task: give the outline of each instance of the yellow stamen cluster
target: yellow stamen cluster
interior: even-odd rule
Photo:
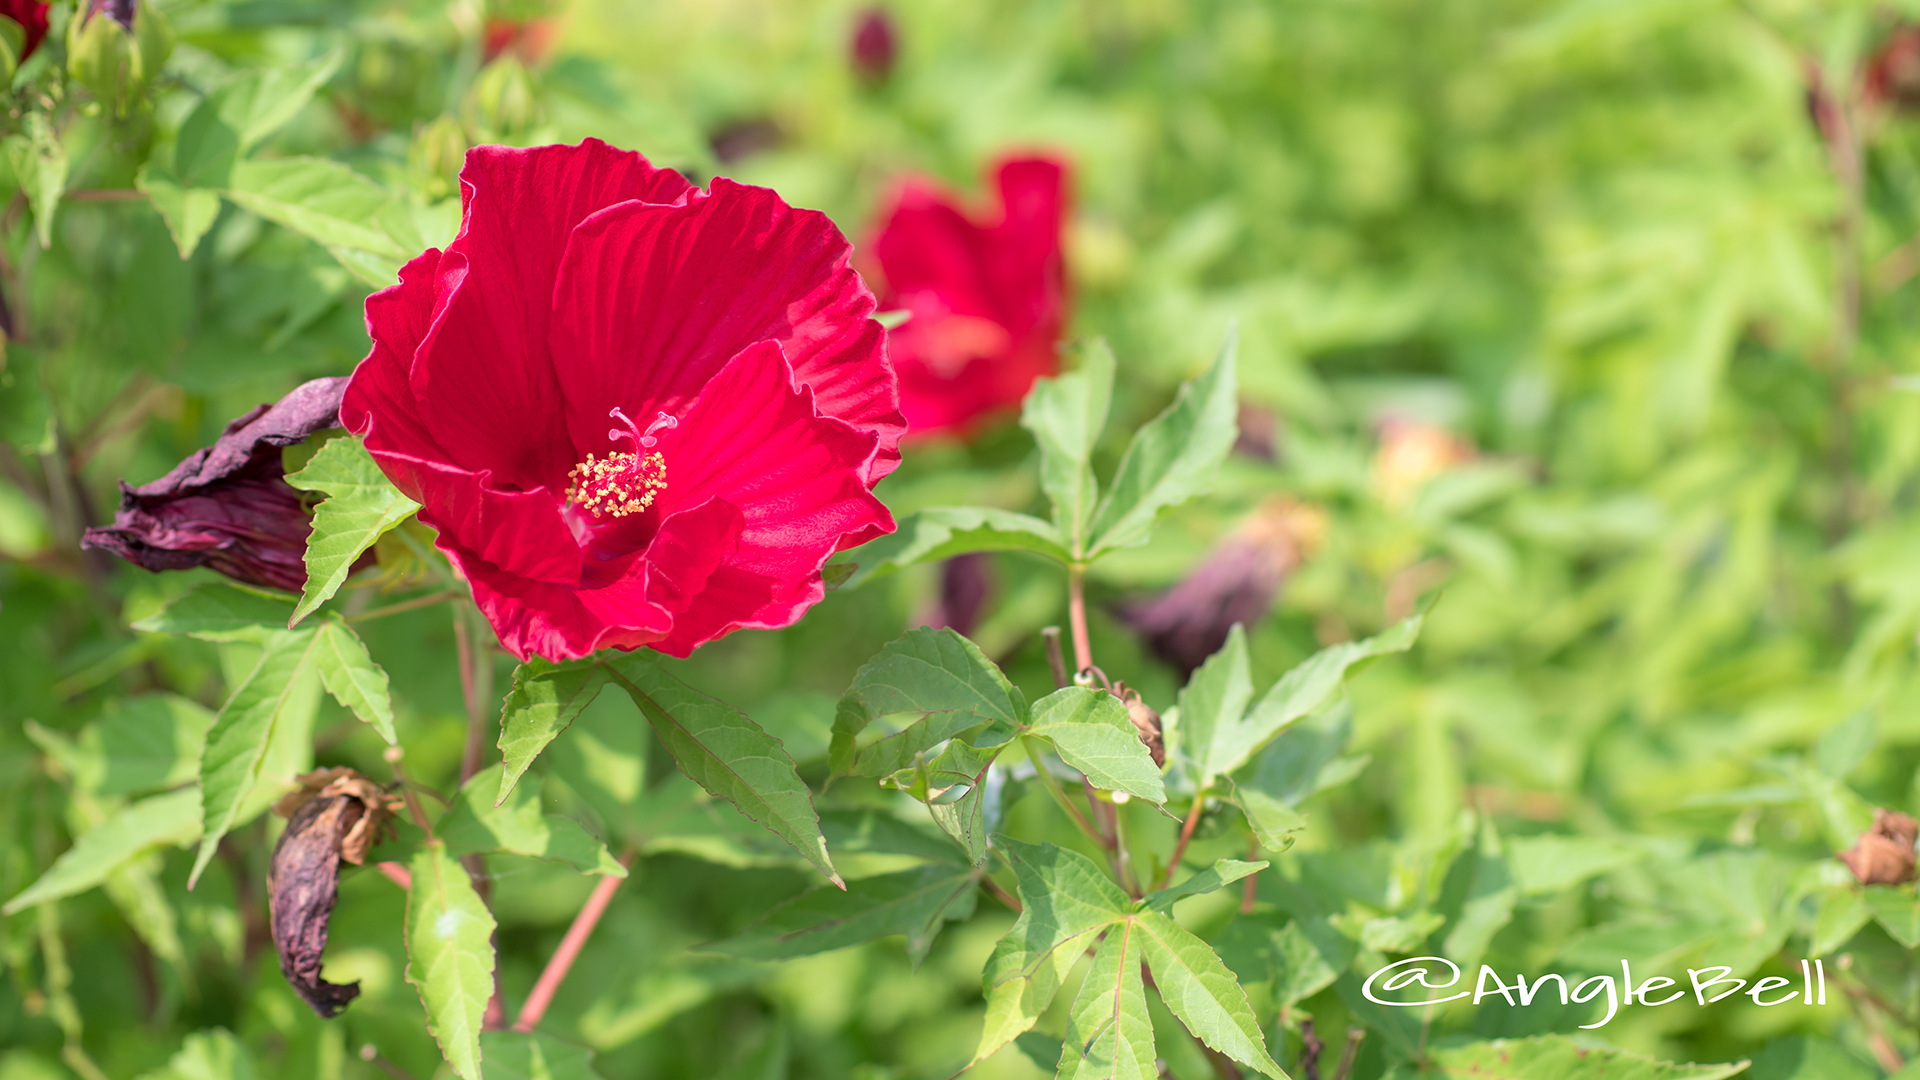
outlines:
[[[643,457],[633,453],[613,453],[598,461],[590,452],[585,462],[575,466],[569,473],[568,500],[596,516],[618,518],[642,512],[652,505],[660,491],[667,487],[664,456],[656,451]]]

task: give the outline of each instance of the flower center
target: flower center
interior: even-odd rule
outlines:
[[[592,453],[569,472],[568,501],[596,517],[619,518],[643,512],[653,504],[659,492],[667,487],[665,458],[661,453],[651,449],[658,443],[653,432],[678,427],[677,420],[662,411],[644,431],[618,407],[610,410],[610,416],[621,421],[625,429],[611,429],[608,434],[609,441],[632,440],[634,452],[612,452],[597,461]]]

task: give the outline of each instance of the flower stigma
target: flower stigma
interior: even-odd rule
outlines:
[[[608,441],[632,440],[634,452],[612,452],[598,461],[592,453],[569,472],[568,501],[597,517],[619,518],[643,512],[653,504],[659,492],[667,487],[665,460],[662,453],[652,449],[658,442],[654,432],[678,427],[677,420],[662,411],[644,431],[617,406],[608,414],[623,424],[625,429],[609,429]]]

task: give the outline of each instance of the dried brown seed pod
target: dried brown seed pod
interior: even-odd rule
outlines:
[[[1852,848],[1839,853],[1838,857],[1862,885],[1897,885],[1916,880],[1916,839],[1920,834],[1920,822],[1907,815],[1882,809],[1875,809],[1873,826],[1861,835]]]
[[[1129,717],[1136,729],[1142,742],[1147,746],[1155,765],[1164,768],[1165,762],[1165,748],[1160,715],[1143,701],[1138,692],[1127,687],[1122,683],[1116,683],[1112,692],[1120,696],[1128,711]]]
[[[269,880],[271,928],[283,973],[295,991],[324,1019],[338,1014],[359,992],[358,983],[334,984],[321,979],[322,958],[328,939],[328,923],[337,899],[340,860],[361,864],[395,809],[392,798],[378,785],[348,768],[313,771],[299,778],[301,787],[275,803],[274,811],[289,818],[287,827],[274,849]]]

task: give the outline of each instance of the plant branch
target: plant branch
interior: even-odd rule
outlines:
[[[408,782],[402,766],[403,750],[398,746],[390,746],[383,753],[384,759],[390,764],[408,810],[416,825],[430,837],[432,834],[432,827],[425,815],[417,796]]]
[[[1069,685],[1070,678],[1065,663],[1061,642],[1061,630],[1056,625],[1042,628],[1041,633],[1047,658],[1056,689],[1063,689]]]
[[[462,594],[455,591],[443,591],[372,609],[357,614],[345,616],[343,621],[354,625],[460,598]]]
[[[467,603],[454,605],[454,624],[458,651],[460,682],[467,713],[468,725],[459,778],[462,786],[480,770],[491,725],[487,704],[491,696],[493,670],[490,650],[484,634],[474,623],[480,621],[477,608]]]
[[[596,886],[578,913],[538,979],[514,1022],[512,1031],[530,1032],[537,1026],[624,878],[605,876]],[[630,847],[618,858],[623,867],[630,867],[638,852]]]
[[[1068,570],[1069,618],[1074,647],[1076,679],[1092,669],[1093,661],[1088,633],[1084,589],[1085,566],[1081,564],[1073,564]]]
[[[1166,887],[1175,871],[1180,866],[1198,823],[1204,812],[1205,800],[1205,791],[1196,792],[1192,806],[1183,824],[1179,839],[1160,880],[1157,887]]]
[[[1023,912],[1023,906],[1020,900],[989,876],[983,873],[980,878],[982,886],[992,895],[1016,914]]]
[[[1357,1057],[1360,1044],[1367,1032],[1363,1027],[1349,1027],[1347,1034],[1348,1039],[1333,1080],[1347,1080]]]

